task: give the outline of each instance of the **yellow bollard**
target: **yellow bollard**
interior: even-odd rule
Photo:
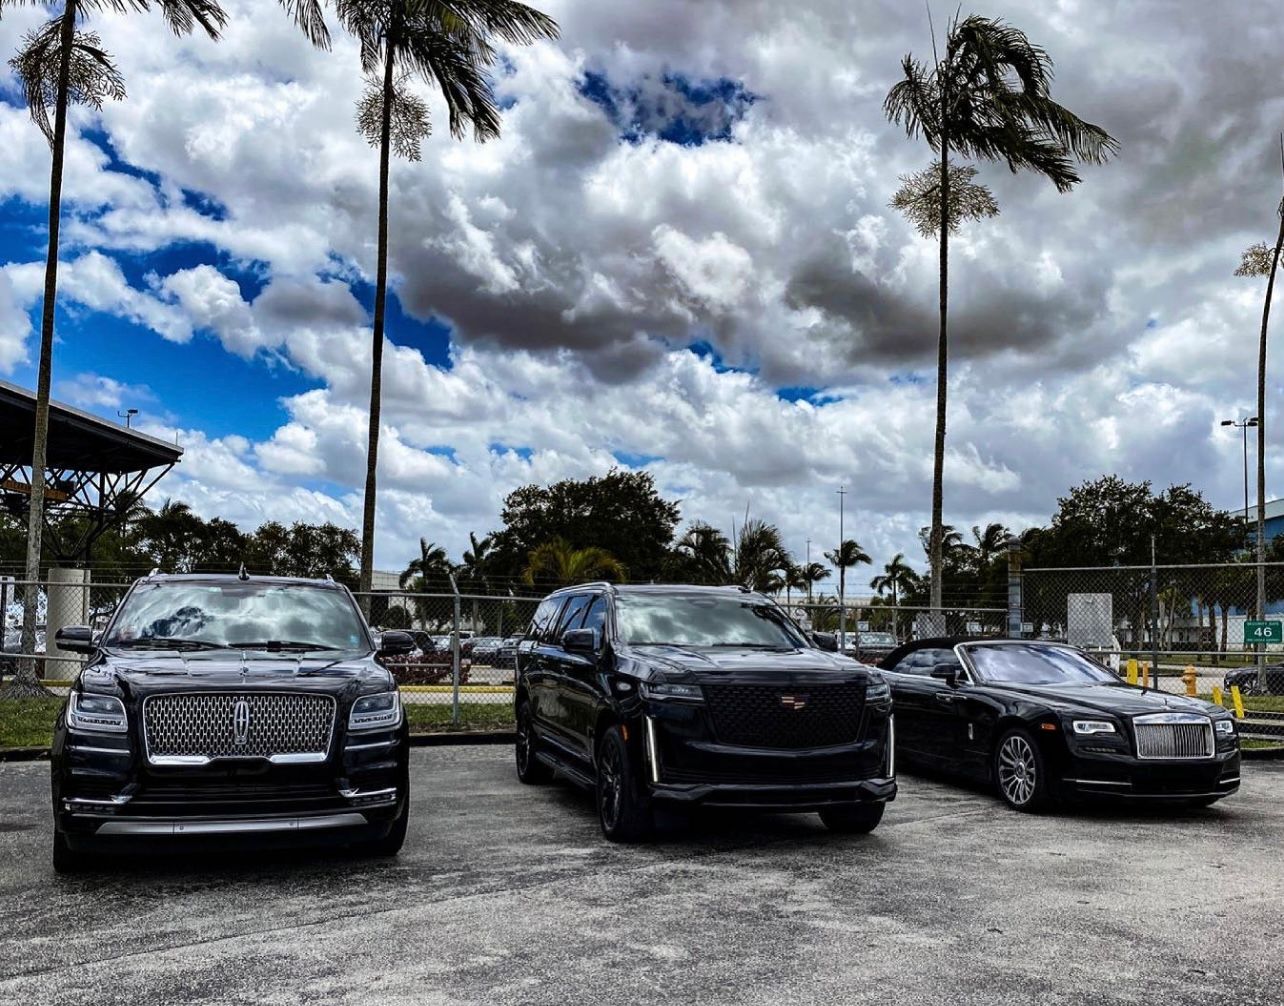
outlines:
[[[1187,697],[1195,697],[1197,694],[1197,673],[1193,665],[1188,665],[1183,675],[1183,680],[1185,684]]]
[[[1128,658],[1126,665],[1126,677],[1127,683],[1134,686],[1138,684],[1138,661],[1134,658]]]
[[[1144,661],[1141,665],[1141,688],[1150,688],[1150,664]]]
[[[1224,706],[1224,697],[1222,687],[1214,685],[1212,692],[1213,702],[1219,706]]]
[[[1235,717],[1241,720],[1245,718],[1245,711],[1242,696],[1238,686],[1233,685],[1231,688],[1231,696],[1234,707]]]

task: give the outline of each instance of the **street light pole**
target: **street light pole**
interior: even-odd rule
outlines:
[[[1242,432],[1244,501],[1244,519],[1246,528],[1249,520],[1249,491],[1247,441],[1247,429],[1259,427],[1259,417],[1246,417],[1239,420],[1229,419],[1220,422],[1223,427],[1229,426],[1238,429]]]
[[[840,497],[840,535],[837,553],[837,557],[839,561],[840,582],[839,597],[840,604],[839,633],[839,651],[842,652],[845,648],[846,641],[845,630],[846,619],[845,600],[845,566],[841,565],[843,558],[842,550],[845,534],[844,529],[845,485],[841,485],[837,493]]]

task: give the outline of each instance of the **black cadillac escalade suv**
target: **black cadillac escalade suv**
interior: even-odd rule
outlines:
[[[329,581],[240,576],[152,575],[134,583],[99,639],[86,627],[68,627],[56,636],[60,648],[94,655],[71,687],[67,703],[57,719],[51,762],[54,868],[62,873],[84,865],[86,852],[164,838],[172,842],[323,839],[351,843],[372,854],[395,855],[405,838],[409,804],[407,729],[395,683],[376,655],[410,650],[413,641],[404,633],[385,633],[376,644],[348,589]]]
[[[820,648],[767,597],[733,587],[588,585],[559,590],[543,600],[519,649],[515,699],[517,776],[525,783],[545,782],[557,774],[595,790],[602,831],[612,841],[637,841],[650,833],[654,805],[756,808],[778,812],[817,812],[833,830],[867,832],[876,827],[896,791],[891,741],[893,728],[890,690],[877,671]]]

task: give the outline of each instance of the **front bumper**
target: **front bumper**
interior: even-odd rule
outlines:
[[[653,798],[690,805],[724,808],[735,808],[792,812],[814,812],[833,807],[864,803],[886,802],[895,799],[897,788],[895,779],[890,777],[858,780],[848,782],[790,785],[715,783],[653,784],[650,791]]]
[[[1217,752],[1212,758],[1172,760],[1138,759],[1129,755],[1093,756],[1077,755],[1070,757],[1061,780],[1061,788],[1065,796],[1120,798],[1153,801],[1185,801],[1221,798],[1235,793],[1240,785],[1240,753],[1237,749]]]

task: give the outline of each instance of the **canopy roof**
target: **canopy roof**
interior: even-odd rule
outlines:
[[[113,475],[138,473],[159,467],[169,468],[179,460],[183,452],[180,447],[92,415],[62,403],[51,401],[46,470]],[[0,467],[31,465],[35,419],[36,393],[0,380]]]

